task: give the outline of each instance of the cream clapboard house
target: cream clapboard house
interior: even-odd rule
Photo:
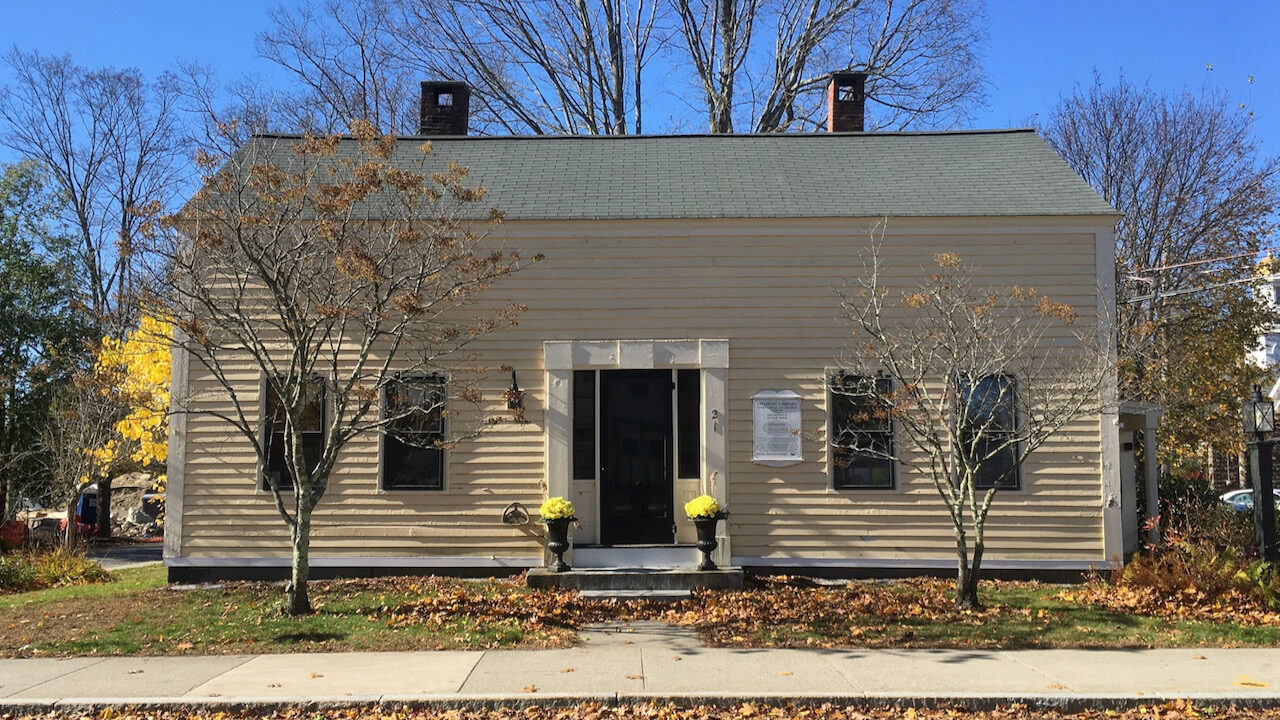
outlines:
[[[851,331],[839,321],[838,289],[860,270],[873,225],[886,221],[880,253],[889,283],[909,287],[935,252],[952,251],[976,265],[981,281],[1036,287],[1088,317],[1111,316],[1115,213],[1031,130],[906,133],[840,132],[861,126],[861,109],[833,92],[831,134],[629,137],[465,137],[466,88],[424,84],[424,135],[431,131],[436,160],[464,165],[507,217],[497,241],[547,259],[502,282],[496,293],[529,306],[517,326],[488,335],[474,350],[493,366],[512,365],[524,396],[526,424],[503,424],[425,464],[408,465],[375,436],[349,445],[315,516],[311,563],[316,573],[352,573],[393,568],[500,573],[543,565],[542,526],[503,524],[504,511],[516,503],[533,513],[548,495],[572,498],[580,520],[570,558],[575,567],[693,565],[692,531],[680,508],[687,499],[706,491],[728,505],[732,515],[722,526],[718,562],[751,568],[832,571],[954,568],[953,537],[944,507],[928,478],[888,463],[834,463],[832,449],[817,441],[755,436],[769,428],[752,420],[757,404],[774,403],[803,434],[826,432],[832,403],[826,380],[845,354]],[[986,569],[1079,570],[1107,562],[1124,552],[1116,418],[1105,414],[1076,424],[1033,454],[1010,490],[1002,491],[989,521]],[[288,567],[288,537],[250,451],[221,421],[195,411],[172,420],[165,558],[173,578],[247,576]],[[175,353],[174,397],[198,397],[211,387],[198,366]],[[289,137],[252,139],[255,152],[289,152]],[[405,138],[398,153],[413,156],[422,138]],[[259,381],[245,376],[244,394],[251,397]]]

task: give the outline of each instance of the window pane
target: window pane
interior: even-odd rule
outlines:
[[[595,399],[596,389],[596,371],[575,371],[573,377],[573,450],[573,478],[578,479],[592,479],[596,478],[595,457],[596,427],[595,423],[596,405]]]
[[[1004,375],[988,375],[981,378],[975,383],[968,379],[962,379],[960,383],[960,392],[967,409],[966,416],[969,425],[975,427],[987,427],[996,431],[1011,431],[1015,429],[1014,422],[1016,415],[1015,388],[1012,378]]]
[[[410,378],[389,384],[386,392],[387,400],[386,411],[388,416],[402,416],[393,421],[392,428],[396,433],[425,433],[438,435],[443,433],[443,412],[445,401],[443,380],[438,378]]]
[[[443,490],[444,449],[439,446],[444,440],[444,410],[447,397],[443,377],[418,377],[400,379],[388,385],[385,393],[384,416],[390,420],[383,438],[382,485],[383,489],[412,489]]]
[[[700,402],[701,398],[700,371],[695,369],[683,369],[677,371],[677,390],[678,478],[697,478],[701,477],[700,456],[701,435],[700,420]]]
[[[978,440],[976,447],[976,456],[981,458],[990,455],[980,466],[975,476],[975,486],[980,489],[989,489],[998,485],[1002,489],[1017,489],[1019,485],[1019,471],[1014,466],[1016,458],[1016,448],[1012,446],[998,447],[1006,441],[1006,436],[994,436]]]
[[[890,461],[884,458],[876,457],[869,453],[859,453],[836,448],[833,454],[833,483],[836,488],[892,488],[893,481]]]
[[[314,431],[319,433],[323,428],[324,404],[324,386],[322,381],[318,379],[312,379],[305,388],[303,404],[299,414],[299,425],[304,432]]]
[[[269,433],[266,438],[267,444],[267,469],[268,477],[274,477],[281,490],[291,490],[293,486],[293,475],[289,472],[286,459],[287,437],[286,432],[282,429]],[[303,433],[302,442],[303,458],[307,468],[312,471],[318,464],[323,454],[323,433],[315,432]],[[270,489],[269,481],[264,480],[263,489]]]
[[[867,488],[893,488],[892,460],[888,457],[893,451],[891,419],[888,406],[884,399],[891,387],[887,379],[850,375],[840,375],[830,379],[829,398],[832,416],[832,468],[833,486],[838,489]]]
[[[283,432],[268,432],[265,439],[267,443],[266,452],[267,459],[266,476],[263,480],[263,489],[270,489],[272,479],[278,488],[284,489],[292,487],[290,476],[286,469],[285,454],[284,450],[285,441]]]
[[[392,435],[388,435],[385,440],[384,451],[384,472],[383,485],[385,489],[443,489],[443,450],[439,448],[428,448],[411,445]]]

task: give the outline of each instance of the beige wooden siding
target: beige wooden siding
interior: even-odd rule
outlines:
[[[547,258],[499,284],[489,301],[517,301],[529,307],[515,328],[503,329],[473,346],[476,362],[489,366],[512,365],[526,391],[527,424],[502,424],[449,452],[445,491],[379,491],[377,438],[364,438],[346,448],[329,492],[316,512],[314,544],[316,557],[424,556],[537,557],[541,528],[508,528],[499,523],[503,507],[515,500],[534,511],[545,495],[543,340],[729,339],[727,473],[733,555],[742,557],[887,558],[950,558],[953,544],[949,520],[929,478],[901,467],[893,491],[830,491],[826,447],[819,442],[806,443],[802,464],[775,469],[751,463],[751,396],[763,389],[792,389],[802,394],[805,430],[825,432],[824,369],[840,365],[851,330],[838,321],[837,288],[859,272],[872,220],[678,221],[656,222],[513,223],[500,229],[491,241],[524,254],[544,253]],[[890,220],[880,252],[886,283],[898,290],[915,283],[935,252],[955,251],[992,283],[1031,286],[1093,318],[1097,309],[1095,233],[1107,231],[1108,218]],[[989,558],[1104,560],[1098,418],[1087,418],[1036,452],[1023,469],[1021,489],[998,496],[988,530]],[[215,418],[195,414],[189,418],[181,553],[189,558],[286,556],[286,532],[268,493],[256,490],[254,455]],[[503,412],[498,399],[510,376],[495,372],[483,381],[490,412]],[[192,388],[216,405],[218,393],[198,365],[191,366]],[[248,368],[239,376],[247,396],[257,395],[257,374]],[[475,413],[461,411],[455,422],[475,423]]]

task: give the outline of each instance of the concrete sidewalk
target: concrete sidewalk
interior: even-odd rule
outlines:
[[[1280,649],[1092,650],[753,650],[706,648],[686,629],[640,622],[632,626],[584,630],[582,646],[569,649],[308,654],[244,656],[33,659],[0,660],[0,710],[16,707],[45,708],[52,704],[180,704],[277,705],[297,702],[474,704],[480,702],[561,704],[592,700],[606,702],[651,699],[727,702],[738,700],[827,700],[852,703],[875,701],[933,704],[955,702],[979,708],[1016,701],[1057,707],[1129,706],[1187,697],[1214,704],[1280,706]]]

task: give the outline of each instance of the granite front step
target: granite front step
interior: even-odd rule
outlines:
[[[663,602],[673,602],[692,598],[692,590],[582,590],[578,592],[582,598],[593,599],[640,600]]]
[[[710,571],[702,571],[691,569],[612,568],[577,569],[559,573],[551,572],[543,568],[532,569],[527,574],[527,583],[529,587],[540,588],[573,589],[583,591],[690,591],[696,589],[741,589],[743,585],[743,570],[737,566]]]

